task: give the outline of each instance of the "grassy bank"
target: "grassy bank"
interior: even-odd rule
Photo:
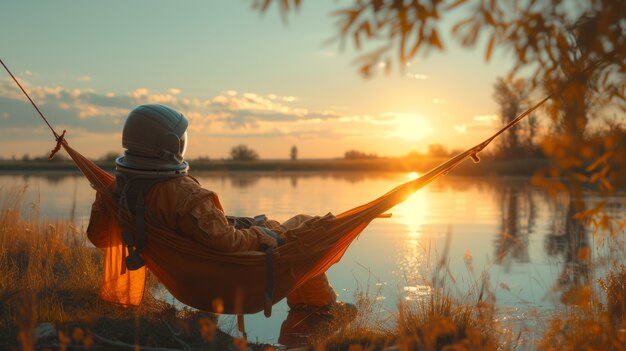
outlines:
[[[0,349],[18,350],[47,349],[89,349],[93,350],[130,349],[140,346],[147,350],[237,350],[246,345],[245,340],[231,337],[217,328],[216,316],[192,310],[178,310],[151,294],[158,282],[151,276],[143,305],[135,308],[124,308],[101,301],[97,296],[101,278],[102,252],[89,247],[83,228],[78,228],[69,221],[48,221],[39,217],[36,206],[25,214],[22,202],[25,188],[0,189],[0,341]],[[626,334],[624,330],[626,311],[626,268],[616,266],[600,281],[574,287],[563,298],[564,308],[549,319],[541,322],[542,330],[533,332],[546,334],[530,343],[523,332],[514,332],[497,316],[497,308],[488,284],[479,281],[461,300],[447,294],[443,284],[424,282],[432,288],[421,299],[400,301],[396,311],[384,311],[379,293],[366,291],[357,293],[355,297],[359,312],[355,320],[347,324],[335,324],[330,330],[311,336],[310,343],[318,350],[505,350],[529,349],[550,350],[626,350]],[[446,275],[445,259],[441,259],[432,277]],[[272,350],[273,346],[248,344],[254,350]]]
[[[149,278],[147,291],[142,305],[135,308],[126,308],[101,301],[98,296],[102,273],[102,251],[89,247],[83,228],[78,228],[68,221],[48,221],[39,217],[36,207],[32,207],[29,213],[20,212],[25,188],[0,189],[0,318],[0,350],[41,350],[88,349],[92,350],[133,349],[138,345],[158,349],[237,350],[243,341],[232,337],[217,329],[216,316],[192,310],[179,310],[153,296],[152,292],[157,283],[153,277]]]
[[[446,158],[376,158],[374,159],[312,159],[292,161],[288,160],[269,160],[247,161],[206,160],[190,161],[191,169],[195,171],[274,171],[297,172],[327,171],[384,172],[425,172],[446,161]],[[498,160],[484,158],[478,166],[468,160],[453,170],[455,175],[480,176],[489,175],[531,175],[548,164],[547,159],[532,159]],[[27,161],[29,162],[4,160],[0,162],[0,171],[8,172],[41,171],[71,171],[76,169],[73,163],[67,160],[61,160],[52,162],[42,161]],[[113,162],[95,162],[101,167],[110,171],[116,167]]]

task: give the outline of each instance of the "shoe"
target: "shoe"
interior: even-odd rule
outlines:
[[[299,347],[306,347],[311,345],[310,340],[323,335],[327,335],[337,328],[350,322],[357,316],[357,309],[355,305],[343,302],[336,302],[323,306],[301,305],[291,306],[286,320],[282,323],[278,342],[289,349]]]

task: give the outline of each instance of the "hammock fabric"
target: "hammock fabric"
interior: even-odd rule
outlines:
[[[268,278],[266,253],[257,252],[224,253],[208,249],[175,233],[147,223],[147,243],[142,254],[147,266],[134,271],[127,270],[124,264],[125,250],[120,232],[120,222],[133,228],[135,221],[126,213],[117,209],[117,204],[108,190],[115,178],[70,147],[62,137],[58,137],[58,144],[64,148],[103,199],[110,213],[118,214],[111,217],[107,238],[96,246],[105,247],[105,266],[101,295],[103,299],[125,305],[138,305],[142,300],[145,284],[145,268],[150,269],[172,295],[185,304],[200,310],[239,315],[259,312],[266,306],[265,293],[269,281],[274,280],[272,304],[277,302],[309,279],[324,272],[340,260],[350,244],[372,220],[408,198],[411,194],[452,169],[468,157],[478,162],[477,153],[482,150],[496,137],[545,102],[546,98],[504,127],[484,142],[452,158],[419,178],[400,185],[375,200],[335,216],[327,215],[308,222],[302,226],[286,232],[286,243],[273,250],[273,267],[275,279]]]
[[[151,225],[148,221],[146,231],[148,240],[142,254],[147,266],[175,298],[187,305],[201,310],[232,314],[246,314],[260,312],[265,306],[265,295],[267,280],[266,254],[262,252],[225,253],[214,251],[198,245],[195,241],[181,237],[176,233]],[[328,215],[307,222],[302,226],[285,232],[286,242],[273,251],[275,283],[272,303],[277,302],[309,279],[324,272],[341,259],[350,244],[373,219],[404,200],[411,194],[450,169],[474,152],[459,155],[418,179],[403,184],[375,200],[336,216]],[[99,242],[96,246],[105,247],[104,277],[100,296],[105,300],[125,305],[137,305],[142,301],[145,284],[145,267],[133,271],[125,269],[124,260],[126,252],[121,236],[119,221],[134,228],[134,220],[125,213],[117,210],[117,204],[108,190],[115,178],[70,147],[64,139],[59,142],[103,199],[110,213],[118,213],[110,221],[108,243]]]

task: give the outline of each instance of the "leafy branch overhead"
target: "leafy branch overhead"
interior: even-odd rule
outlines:
[[[331,15],[336,18],[337,36],[342,44],[350,41],[359,54],[355,61],[361,74],[368,77],[374,74],[377,67],[384,66],[386,71],[401,70],[410,62],[432,51],[442,51],[452,40],[465,47],[484,45],[484,57],[486,61],[493,60],[495,50],[511,53],[512,68],[505,82],[516,82],[519,75],[529,80],[527,95],[537,90],[553,98],[545,111],[551,120],[553,131],[542,145],[545,153],[554,160],[554,167],[546,171],[543,183],[549,183],[551,179],[560,179],[569,184],[551,184],[567,190],[578,199],[583,185],[606,184],[602,187],[612,193],[619,179],[626,179],[626,155],[616,151],[615,146],[602,144],[598,138],[593,139],[594,125],[591,120],[600,121],[619,116],[623,122],[626,111],[626,0],[514,0],[506,1],[484,0],[353,0],[342,3]],[[253,8],[266,12],[275,2],[284,17],[303,7],[304,0],[253,0]],[[596,158],[607,159],[612,171],[598,174]]]
[[[582,59],[596,61],[603,57],[603,66],[611,66],[622,74],[626,73],[626,2],[619,0],[604,0],[564,1],[560,0],[538,1],[515,0],[509,1],[481,0],[354,0],[352,4],[331,13],[337,20],[337,33],[342,42],[351,41],[357,50],[363,50],[367,43],[377,47],[361,54],[356,61],[362,74],[369,76],[382,61],[389,71],[394,63],[401,69],[405,63],[431,50],[444,50],[445,44],[441,36],[444,19],[455,18],[449,29],[452,37],[465,47],[474,47],[482,37],[488,38],[485,50],[485,59],[489,62],[496,47],[513,51],[516,64],[513,72],[527,66],[535,70],[533,76],[538,80],[565,65],[573,65],[573,60]],[[283,15],[299,9],[304,1],[298,0],[255,0],[252,8],[266,12],[272,3],[276,3]]]

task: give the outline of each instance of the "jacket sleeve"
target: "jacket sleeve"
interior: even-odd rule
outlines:
[[[236,229],[229,224],[224,213],[219,208],[218,209],[210,198],[205,201],[193,207],[188,215],[183,216],[180,224],[182,229],[188,236],[190,233],[193,239],[216,250],[224,252],[235,252],[260,250],[263,244],[270,246],[276,246],[276,240],[257,227],[251,227],[248,229]]]
[[[90,241],[98,248],[104,248],[108,246],[111,226],[115,225],[111,215],[104,205],[100,193],[96,193],[96,197],[92,206],[90,218],[87,230],[87,235]]]

